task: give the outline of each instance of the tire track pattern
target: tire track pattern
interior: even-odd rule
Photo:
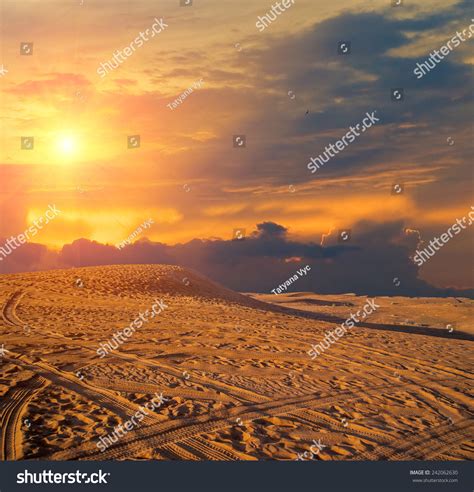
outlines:
[[[22,458],[22,418],[30,401],[49,384],[45,379],[36,375],[29,380],[18,384],[7,392],[3,399],[0,409],[0,460],[17,460]]]
[[[449,450],[452,446],[469,439],[472,435],[472,430],[474,426],[472,419],[463,419],[457,422],[442,424],[422,433],[410,436],[404,436],[391,443],[386,447],[375,451],[371,453],[365,453],[358,458],[365,460],[428,460],[432,459],[436,456]]]
[[[234,425],[236,417],[240,417],[242,421],[248,421],[293,413],[299,410],[319,408],[338,403],[362,399],[371,394],[378,394],[384,390],[389,390],[395,387],[404,389],[416,387],[417,383],[397,382],[366,389],[362,395],[360,391],[344,391],[335,396],[322,397],[318,394],[309,394],[299,397],[284,398],[268,402],[239,406],[209,414],[177,420],[173,420],[137,429],[133,435],[128,435],[101,454],[95,446],[88,443],[78,448],[53,453],[49,458],[54,460],[75,459],[103,459],[124,459],[128,456],[143,452],[143,450],[179,442],[205,433],[218,431]],[[370,439],[375,439],[373,434]]]

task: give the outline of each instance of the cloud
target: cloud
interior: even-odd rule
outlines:
[[[61,267],[59,255],[55,252],[48,250],[47,246],[33,243],[27,243],[18,248],[11,254],[5,258],[0,253],[0,273],[13,273],[52,269]],[[7,238],[0,238],[0,247],[4,246]]]
[[[263,237],[265,236],[270,237],[274,236],[275,237],[282,237],[286,236],[287,228],[272,222],[265,222],[257,225],[257,230],[259,231],[257,235],[259,237]]]
[[[310,265],[311,269],[308,275],[300,278],[291,288],[296,291],[312,291],[324,294],[353,292],[360,295],[380,295],[429,296],[462,295],[474,298],[474,290],[462,291],[437,288],[419,278],[419,269],[410,258],[415,252],[419,239],[416,231],[407,231],[401,221],[387,223],[361,222],[355,225],[350,243],[338,244],[335,233],[327,235],[324,246],[311,242],[294,241],[289,237],[287,228],[272,222],[264,222],[242,240],[195,240],[171,246],[143,239],[120,250],[115,247],[84,239],[76,240],[55,254],[42,246],[31,244],[25,245],[0,263],[0,271],[5,272],[115,264],[176,264],[191,268],[228,287],[238,291],[270,292],[296,273],[299,268]]]
[[[47,78],[44,78],[32,80],[27,80],[8,89],[3,89],[6,91],[24,97],[40,98],[44,97],[45,92],[49,95],[56,92],[61,95],[68,90],[73,92],[73,93],[79,89],[85,89],[90,88],[91,84],[86,77],[80,74],[68,73],[51,73],[46,75]]]
[[[7,122],[0,140],[0,177],[0,235],[9,236],[27,228],[29,213],[55,201],[65,212],[37,241],[58,247],[69,242],[61,254],[51,253],[58,264],[157,261],[188,262],[237,288],[269,290],[292,273],[287,257],[314,261],[314,289],[344,288],[337,266],[350,258],[367,261],[381,256],[378,250],[365,257],[373,242],[358,235],[362,217],[378,223],[398,218],[429,237],[450,224],[471,198],[472,112],[472,74],[467,41],[420,81],[413,74],[414,66],[470,22],[470,1],[426,0],[393,10],[387,2],[302,0],[262,34],[254,28],[256,17],[268,10],[255,2],[209,2],[198,9],[180,9],[175,1],[160,6],[160,13],[173,25],[164,38],[156,38],[103,81],[95,72],[98,64],[128,42],[158,14],[148,0],[136,0],[132,13],[126,0],[111,3],[99,2],[80,8],[60,4],[53,12],[30,2],[6,9],[4,60],[10,71],[2,81],[3,113]],[[468,234],[423,267],[439,285],[472,285],[472,277],[465,267],[473,256]],[[309,160],[375,108],[382,121],[312,176],[306,167]],[[157,220],[149,238],[169,243],[190,241],[179,246],[142,242],[122,252],[94,240],[113,243],[127,237],[148,214]],[[64,156],[57,153],[57,136],[65,129],[78,136],[80,164],[64,165]],[[322,233],[342,226],[353,227],[353,247],[318,242]],[[261,223],[243,242],[189,240],[194,237],[229,237],[235,227],[249,228]],[[173,112],[166,105],[202,76],[206,83]],[[18,57],[18,39],[32,39],[36,45],[33,58]],[[51,259],[32,251],[25,269],[44,268]],[[20,151],[19,135],[35,135],[35,153]],[[132,134],[141,134],[141,150],[127,151],[124,138]],[[390,101],[389,89],[404,86],[407,98],[400,104]],[[407,258],[407,252],[391,238],[382,250]],[[232,134],[247,134],[247,148],[233,149]],[[337,55],[337,42],[351,40],[351,56]],[[407,192],[402,196],[390,197],[390,186],[403,181]],[[152,211],[171,209],[170,220],[160,224]],[[407,292],[423,288],[415,282],[406,265]],[[362,289],[362,280],[357,278],[347,285]],[[77,188],[96,188],[95,192],[77,193]],[[376,287],[383,291],[388,280],[384,277]],[[281,223],[301,239],[295,242]],[[66,20],[75,17],[75,30]],[[403,272],[400,258],[394,269]],[[83,236],[90,241],[70,242]],[[290,89],[297,98],[287,97]]]

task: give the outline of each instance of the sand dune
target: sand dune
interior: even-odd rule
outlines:
[[[322,296],[309,293],[293,293],[279,296],[245,295],[223,288],[200,275],[180,267],[160,265],[131,265],[85,268],[0,276],[0,344],[6,349],[0,360],[0,459],[35,459],[284,460],[474,459],[472,399],[473,364],[472,353],[472,327],[473,301],[462,299],[433,299],[379,298],[380,309],[314,360],[307,354],[311,344],[322,341],[324,334],[366,301],[354,295]],[[157,300],[161,298],[168,307],[138,328],[122,345],[102,359],[96,352],[99,345],[127,326]],[[166,400],[104,452],[97,448],[97,441],[125,423],[159,392]],[[313,442],[322,444],[320,452]]]
[[[369,319],[361,323],[361,326],[376,329],[402,332],[468,340],[474,341],[474,301],[466,298],[422,298],[388,297],[377,297],[377,303],[381,308],[371,314]],[[293,309],[306,312],[306,316],[316,319],[323,319],[342,322],[347,318],[348,313],[357,311],[365,302],[365,298],[359,297],[354,294],[320,296],[313,293],[288,293],[279,295],[269,294],[249,294],[252,298],[284,308],[289,313]],[[303,312],[298,315],[304,316]]]

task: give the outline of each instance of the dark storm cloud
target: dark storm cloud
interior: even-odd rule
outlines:
[[[461,295],[474,297],[474,291],[459,291],[435,288],[418,278],[418,267],[409,259],[416,249],[418,239],[416,234],[407,234],[401,222],[381,224],[362,222],[354,227],[350,244],[337,244],[334,235],[326,238],[327,245],[292,241],[288,237],[286,227],[270,222],[257,224],[257,229],[243,240],[196,240],[172,246],[143,240],[119,250],[115,247],[81,239],[63,247],[62,251],[54,254],[37,245],[27,244],[0,263],[0,270],[4,273],[14,271],[26,271],[56,267],[60,268],[114,264],[176,264],[191,268],[228,287],[238,291],[270,292],[295,274],[298,269],[310,265],[311,269],[307,276],[299,278],[291,289],[295,291],[312,291],[324,294],[353,292],[360,295],[393,295],[426,296]]]
[[[28,243],[17,248],[9,255],[5,258],[0,252],[0,273],[12,273],[32,271],[42,269],[57,268],[60,260],[57,253],[48,250],[46,246],[40,244]],[[11,249],[5,246],[7,238],[0,238],[0,245],[6,253]]]
[[[266,94],[259,103],[264,110],[260,117],[246,127],[254,145],[241,157],[240,164],[247,159],[247,167],[260,176],[273,175],[276,182],[295,182],[313,179],[306,168],[308,158],[319,154],[327,144],[342,136],[348,128],[361,120],[367,111],[377,110],[377,116],[381,119],[377,129],[372,129],[334,158],[331,163],[318,171],[318,175],[345,175],[402,158],[431,159],[426,150],[432,148],[441,158],[446,150],[446,134],[459,133],[471,122],[472,106],[472,71],[459,54],[463,46],[444,59],[435,69],[419,81],[413,73],[416,63],[424,61],[432,50],[437,49],[460,29],[466,28],[472,22],[468,2],[460,2],[451,8],[427,16],[410,19],[391,17],[392,9],[386,15],[379,13],[345,13],[318,23],[302,33],[279,40],[272,39],[267,49],[258,51],[247,62],[266,77]],[[448,33],[443,41],[435,40],[424,55],[410,56],[409,45],[431,34],[433,29]],[[390,97],[390,89],[402,87],[405,91],[405,101],[395,104]],[[337,43],[346,40],[351,42],[352,54],[345,56],[337,54]],[[461,160],[468,157],[470,149],[458,147],[454,156]],[[294,92],[296,99],[283,101],[289,89]],[[278,137],[267,144],[269,132]],[[411,124],[410,130],[402,130],[398,126]],[[281,123],[282,108],[285,112],[285,124]],[[402,50],[402,54],[393,53],[394,49]],[[327,136],[329,131],[337,137]],[[306,108],[311,112],[304,116]]]

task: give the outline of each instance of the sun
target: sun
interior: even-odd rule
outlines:
[[[71,156],[77,152],[77,143],[76,139],[72,136],[62,136],[58,141],[58,149],[59,149],[61,153],[66,154]]]

